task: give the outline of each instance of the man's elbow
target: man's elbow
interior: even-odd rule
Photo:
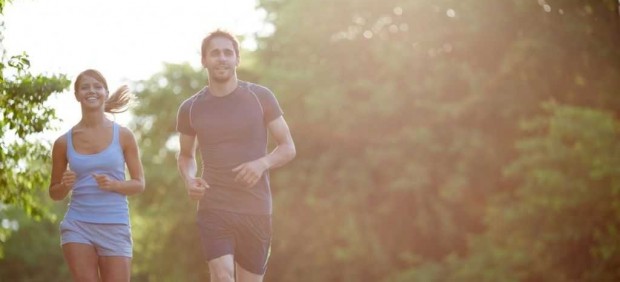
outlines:
[[[194,155],[191,153],[183,152],[179,152],[177,155],[177,162],[186,161],[194,159]]]
[[[296,156],[296,149],[294,145],[290,145],[289,148],[287,156],[289,161],[293,160]]]

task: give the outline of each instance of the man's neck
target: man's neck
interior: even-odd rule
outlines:
[[[211,81],[209,83],[209,91],[213,96],[222,97],[227,95],[231,93],[237,88],[238,84],[238,80],[236,77],[232,77],[232,78],[225,82],[221,82]]]

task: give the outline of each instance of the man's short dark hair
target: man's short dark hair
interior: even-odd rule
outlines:
[[[201,53],[203,59],[206,55],[206,49],[210,43],[213,38],[220,37],[226,38],[232,41],[236,57],[239,58],[239,45],[238,41],[234,35],[233,35],[229,32],[218,29],[218,30],[212,32],[208,35],[202,40]]]

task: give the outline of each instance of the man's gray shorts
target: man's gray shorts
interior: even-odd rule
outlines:
[[[65,218],[60,222],[61,241],[61,245],[69,243],[79,243],[93,246],[99,256],[115,256],[132,257],[132,248],[131,227],[127,224],[111,224],[89,223]]]
[[[270,252],[272,229],[271,215],[256,215],[240,214],[231,212],[205,209],[206,210],[199,210],[196,217],[196,221],[198,226],[203,247],[203,252],[207,261],[229,254],[234,255],[234,261],[238,263],[244,269],[252,273],[260,275],[264,275],[267,268],[267,263]]]

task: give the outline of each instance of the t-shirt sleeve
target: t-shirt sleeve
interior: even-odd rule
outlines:
[[[195,136],[196,133],[190,122],[190,112],[194,96],[193,96],[188,99],[184,101],[181,105],[178,110],[177,117],[176,130],[180,133],[188,135]]]
[[[264,112],[264,121],[266,125],[270,122],[283,115],[283,112],[275,96],[271,90],[267,88],[262,86],[257,85],[253,87],[255,87],[255,91],[259,99]]]

